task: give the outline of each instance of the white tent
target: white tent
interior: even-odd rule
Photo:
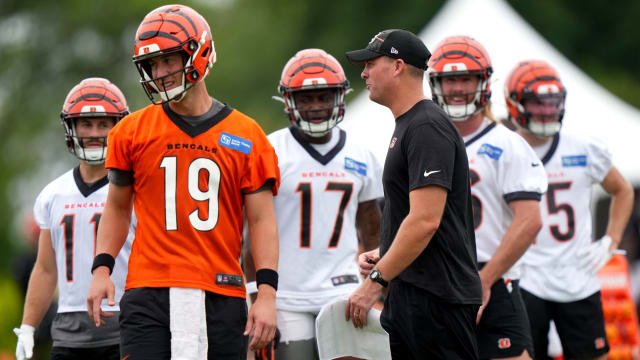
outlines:
[[[636,158],[640,153],[640,111],[617,98],[590,78],[552,46],[528,24],[503,0],[449,0],[432,19],[423,31],[418,34],[431,51],[444,37],[455,35],[469,35],[485,46],[492,60],[494,69],[492,91],[493,112],[500,118],[506,118],[506,108],[504,100],[503,83],[508,73],[519,61],[527,59],[539,59],[547,61],[558,71],[568,92],[563,129],[572,133],[596,137],[606,142],[614,156],[614,163],[627,179],[636,184],[640,183],[640,164]],[[349,103],[345,120],[341,125],[349,134],[370,147],[378,159],[383,163],[394,126],[394,120],[390,110],[370,101],[366,89]],[[425,78],[425,92],[430,95],[428,83]],[[364,45],[368,39],[362,39]],[[351,79],[353,83],[359,79]]]

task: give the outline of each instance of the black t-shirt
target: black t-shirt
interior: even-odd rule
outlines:
[[[409,213],[409,193],[413,190],[424,186],[435,185],[446,188],[448,193],[441,223],[429,244],[413,263],[398,275],[398,279],[423,289],[446,303],[481,304],[482,290],[478,273],[467,155],[463,140],[443,110],[429,100],[422,100],[398,118],[386,158],[383,175],[385,202],[382,221],[380,250],[382,256],[389,249],[402,222]]]

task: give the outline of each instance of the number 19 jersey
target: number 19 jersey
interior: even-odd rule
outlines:
[[[278,309],[293,311],[319,311],[322,306],[335,297],[351,293],[360,283],[359,271],[356,261],[358,246],[358,237],[355,222],[359,203],[382,197],[381,167],[370,151],[347,140],[346,133],[338,128],[332,130],[332,139],[338,139],[337,144],[323,156],[309,144],[296,128],[291,127],[279,130],[269,135],[269,139],[277,151],[282,180],[274,205],[277,217],[280,246],[278,270],[280,274],[276,305]]]
[[[541,210],[543,225],[534,243],[524,255],[524,275],[520,285],[538,297],[553,301],[573,301],[585,298],[599,290],[600,286],[596,275],[587,273],[578,267],[577,250],[592,243],[592,226],[591,201],[593,184],[601,183],[612,167],[611,155],[604,144],[592,138],[581,138],[571,134],[562,133],[555,135],[546,151],[540,155],[548,176],[549,189],[541,204]]]
[[[223,295],[245,298],[246,294],[240,261],[242,242],[244,194],[254,192],[272,179],[272,192],[276,194],[279,183],[279,174],[276,156],[263,131],[253,119],[226,105],[214,115],[193,126],[172,111],[167,104],[148,106],[125,117],[109,133],[106,167],[133,172],[134,207],[138,218],[138,225],[130,259],[126,288],[155,287],[176,287],[200,289]]]
[[[55,255],[58,276],[57,281],[59,290],[58,313],[87,311],[86,300],[92,276],[91,269],[96,252],[96,235],[107,197],[108,185],[106,177],[91,185],[84,183],[80,175],[78,166],[62,175],[47,185],[37,197],[34,207],[34,218],[41,229],[50,231],[52,245]],[[108,306],[105,298],[101,308],[106,311],[119,311],[119,301],[123,294],[128,262],[135,225],[135,215],[132,220],[127,240],[117,257],[111,277],[115,286],[115,306]]]

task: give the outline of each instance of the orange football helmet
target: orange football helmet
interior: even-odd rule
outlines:
[[[135,43],[133,60],[141,76],[141,84],[152,102],[157,104],[173,100],[178,101],[182,99],[189,88],[206,77],[216,60],[216,55],[213,38],[209,25],[201,15],[191,8],[183,5],[167,5],[155,9],[145,16],[137,30],[135,37]],[[178,71],[182,73],[182,83],[177,87],[167,90],[160,90],[155,82],[176,73],[169,74],[162,77],[154,78],[148,60],[153,57],[171,54],[179,51],[183,56],[184,67]]]
[[[545,137],[553,136],[560,131],[565,109],[566,90],[557,72],[548,63],[538,60],[526,60],[518,63],[511,71],[505,80],[505,99],[510,120],[521,128],[538,136]]]
[[[453,121],[464,121],[474,114],[480,111],[487,105],[491,95],[490,78],[493,71],[490,57],[482,45],[473,38],[466,36],[452,36],[445,39],[438,44],[433,53],[428,65],[429,82],[433,96],[433,101],[443,108]],[[480,80],[472,101],[464,105],[448,105],[443,94],[441,79],[446,76],[455,76],[458,75],[473,75],[478,76]]]
[[[278,90],[283,97],[279,99],[285,103],[285,111],[291,123],[310,136],[319,137],[325,135],[343,119],[345,112],[344,96],[350,89],[350,85],[340,64],[333,56],[320,49],[306,49],[298,52],[287,62],[282,72]],[[296,104],[293,94],[299,91],[314,90],[319,89],[334,89],[334,104],[329,112],[329,116],[324,122],[312,122],[304,119]]]
[[[106,79],[94,77],[85,79],[71,89],[64,102],[61,114],[62,124],[65,130],[66,135],[66,144],[69,151],[79,159],[91,164],[100,164],[104,162],[106,154],[107,142],[107,137],[101,137],[102,148],[84,148],[82,145],[82,138],[77,136],[75,126],[75,119],[89,117],[112,117],[116,123],[129,113],[125,97],[118,87]]]

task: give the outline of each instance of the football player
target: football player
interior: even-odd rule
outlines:
[[[123,119],[110,133],[106,165],[112,180],[98,239],[98,254],[94,261],[93,281],[88,297],[88,310],[96,325],[100,324],[100,312],[97,306],[104,297],[112,299],[113,286],[108,276],[115,256],[120,252],[132,205],[140,221],[131,255],[121,317],[122,357],[134,359],[192,359],[245,358],[250,335],[252,349],[262,348],[273,339],[276,329],[275,292],[277,287],[278,239],[272,200],[280,181],[276,154],[259,125],[252,119],[209,95],[204,81],[216,60],[213,36],[206,20],[192,8],[181,5],[166,5],[153,10],[144,17],[136,33],[133,60],[141,76],[141,85],[153,103]],[[242,247],[243,209],[247,216],[257,274],[258,298],[248,314],[243,274],[239,261]]]
[[[547,187],[545,172],[531,147],[515,133],[495,121],[490,109],[492,63],[486,50],[479,42],[468,36],[453,36],[445,39],[436,47],[429,63],[429,81],[433,95],[433,100],[445,110],[462,136],[465,143],[469,167],[478,263],[483,291],[483,305],[478,313],[478,323],[477,334],[480,359],[529,359],[532,355],[533,346],[527,317],[519,287],[520,268],[517,261],[533,241],[541,226],[539,202]]]
[[[119,359],[119,301],[123,293],[133,232],[133,228],[124,230],[126,240],[122,250],[118,255],[111,275],[115,284],[115,293],[110,303],[98,303],[98,308],[105,312],[102,326],[98,329],[87,316],[85,301],[91,279],[90,270],[96,250],[96,235],[104,209],[108,188],[107,171],[104,166],[108,131],[128,113],[127,103],[121,91],[108,80],[101,78],[88,78],[73,87],[65,99],[61,113],[62,123],[66,134],[65,139],[68,150],[79,159],[79,165],[48,184],[37,197],[34,208],[34,218],[40,228],[37,259],[29,281],[21,328],[13,330],[18,336],[16,356],[19,360],[32,357],[34,341],[34,328],[38,326],[50,304],[57,284],[59,291],[57,314],[51,328],[53,343],[51,359]]]
[[[543,359],[547,354],[549,323],[554,320],[561,341],[565,359],[604,359],[609,348],[606,338],[600,294],[600,284],[595,272],[605,264],[619,244],[632,208],[633,196],[632,188],[612,163],[611,155],[604,144],[596,140],[560,132],[565,108],[566,89],[557,72],[545,61],[529,60],[518,63],[510,72],[505,82],[505,97],[509,112],[509,119],[518,126],[518,133],[533,147],[547,173],[549,185],[541,207],[543,226],[534,243],[524,256],[523,277],[521,281],[523,295],[531,323],[536,356]],[[593,185],[599,183],[612,197],[606,235],[598,241],[592,241],[591,193]]]
[[[331,55],[320,49],[305,49],[296,53],[284,66],[278,88],[290,126],[279,130],[268,136],[276,151],[283,181],[274,202],[280,239],[280,260],[278,265],[281,275],[276,301],[278,324],[281,335],[280,342],[275,351],[276,359],[317,359],[315,319],[324,305],[338,298],[346,298],[361,282],[356,261],[359,237],[365,250],[377,248],[379,241],[380,211],[375,200],[382,197],[381,167],[371,152],[351,139],[337,126],[343,119],[345,112],[344,98],[350,87],[340,63]],[[252,269],[248,269],[247,274],[251,277]]]

